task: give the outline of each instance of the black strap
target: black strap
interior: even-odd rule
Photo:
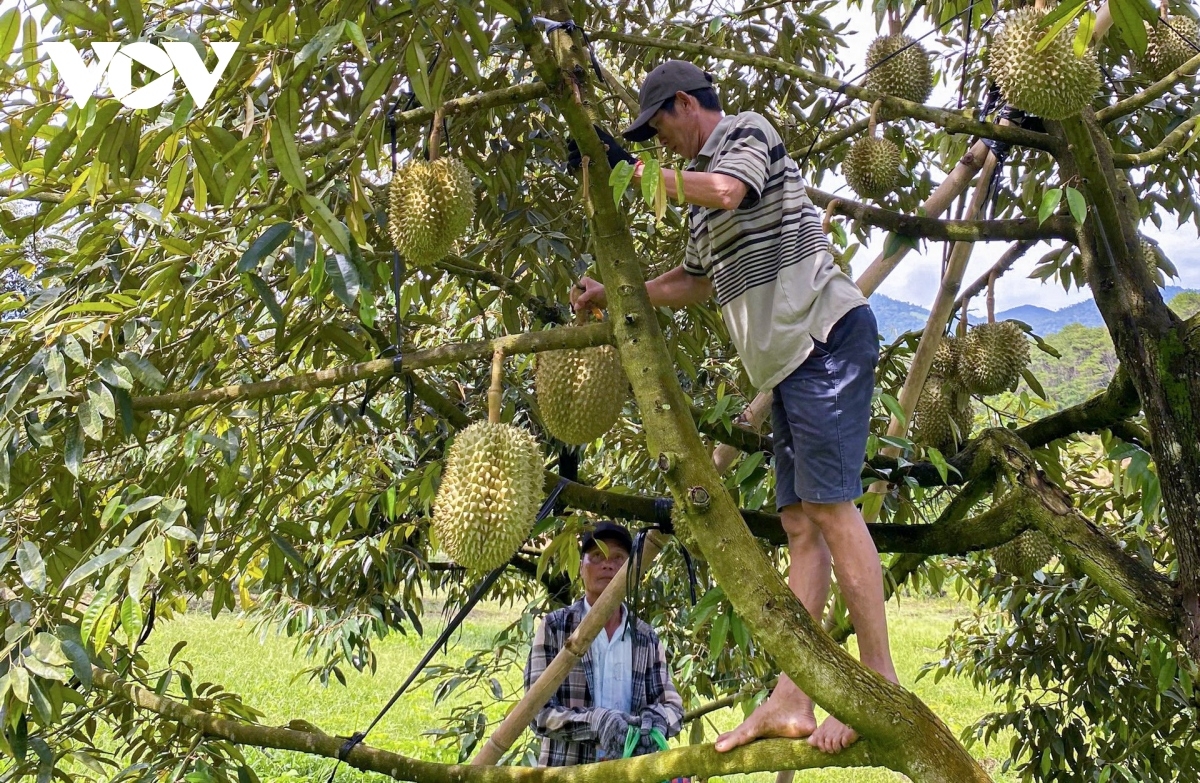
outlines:
[[[655,498],[654,507],[654,526],[663,533],[669,535],[675,535],[676,531],[671,515],[674,503],[673,498],[667,497]],[[687,571],[690,603],[694,607],[697,601],[697,590],[698,582],[693,559],[688,549],[676,538]]]

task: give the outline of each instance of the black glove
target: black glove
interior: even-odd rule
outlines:
[[[624,149],[616,139],[598,125],[593,126],[600,140],[606,147],[607,157],[610,168],[615,168],[620,161],[627,161],[632,165],[637,161],[628,151]],[[574,171],[582,166],[582,157],[574,138],[568,140],[568,170]]]

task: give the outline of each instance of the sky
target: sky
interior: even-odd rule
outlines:
[[[1066,293],[1058,281],[1042,282],[1028,277],[1038,260],[1053,248],[1050,244],[1042,243],[1033,248],[997,282],[995,290],[997,311],[1025,304],[1032,304],[1054,310],[1091,298],[1090,291],[1074,289]],[[942,262],[943,248],[942,243],[928,243],[922,253],[911,252],[882,285],[878,292],[892,298],[929,307],[935,295]],[[1164,216],[1162,231],[1146,220],[1141,227],[1142,232],[1156,241],[1178,269],[1180,278],[1168,280],[1168,284],[1200,289],[1200,240],[1195,226],[1191,224],[1176,228],[1174,217]],[[851,22],[845,37],[847,43],[844,58],[852,73],[862,73],[867,47],[877,35],[873,13],[869,10],[847,9],[840,6],[828,11],[827,16],[834,25],[845,19]],[[964,280],[965,284],[972,282],[989,269],[1007,248],[1006,242],[976,243]],[[851,262],[856,276],[882,252],[885,232],[877,232],[872,242],[859,249]],[[938,85],[928,103],[935,105],[954,105],[957,100],[956,86]],[[918,37],[929,31],[932,25],[922,19],[913,23],[909,32]],[[842,182],[828,177],[822,184],[822,189],[831,190]],[[937,52],[936,35],[921,42],[930,50]],[[982,297],[976,300],[972,311],[981,311],[984,306]]]

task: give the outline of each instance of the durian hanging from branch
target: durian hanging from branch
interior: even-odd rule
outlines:
[[[898,11],[893,7],[889,12],[891,28],[888,35],[877,37],[869,46],[866,58],[867,72],[863,86],[892,96],[917,103],[924,103],[932,92],[933,74],[929,53],[914,39],[900,31]]]
[[[475,203],[471,176],[465,165],[458,158],[438,156],[441,122],[440,110],[435,115],[428,145],[428,161],[413,159],[396,171],[389,187],[388,231],[397,250],[406,260],[418,266],[429,266],[444,258],[469,228],[474,213]]]
[[[1017,322],[1010,320],[996,322],[994,315],[994,276],[988,284],[988,322],[971,328],[961,342],[958,364],[958,374],[963,384],[971,393],[983,395],[997,394],[1016,387],[1030,362],[1029,342],[1023,329]]]
[[[489,421],[472,424],[458,434],[447,456],[445,471],[435,499],[432,525],[441,546],[457,563],[474,572],[486,572],[505,564],[526,540],[531,532],[540,503],[543,479],[543,462],[538,444],[531,434],[521,428],[499,422],[502,401],[503,351],[497,351],[493,357],[491,385],[488,393]]]
[[[901,151],[895,143],[877,135],[877,115],[880,105],[878,101],[872,106],[868,135],[855,141],[845,156],[842,169],[843,174],[852,190],[863,199],[878,199],[892,192],[898,183],[901,161]]]
[[[1147,44],[1144,56],[1136,59],[1136,68],[1154,82],[1166,76],[1197,54],[1200,46],[1200,25],[1189,16],[1170,14],[1167,1],[1163,0],[1159,8],[1159,17],[1153,26],[1146,22]]]
[[[1101,74],[1093,51],[1086,46],[1078,53],[1075,44],[1078,23],[1071,22],[1064,29],[1058,25],[1043,26],[1048,12],[1041,5],[1019,9],[1012,13],[994,36],[989,51],[989,74],[998,87],[1005,101],[1015,108],[1044,119],[1061,120],[1077,115],[1094,100],[1101,83]]]
[[[541,419],[550,433],[563,442],[572,445],[582,445],[602,436],[615,424],[627,399],[629,387],[615,347],[607,345],[591,348],[558,350],[539,353],[536,359],[536,397]],[[591,316],[587,312],[579,314],[581,322],[586,322]]]

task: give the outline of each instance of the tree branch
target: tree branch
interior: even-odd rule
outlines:
[[[808,186],[807,193],[816,205],[823,208],[836,199],[835,214],[839,214],[907,236],[915,236],[936,241],[972,242],[999,240],[1020,240],[1065,239],[1074,242],[1075,234],[1074,223],[1069,216],[1055,215],[1039,225],[1037,219],[1027,218],[1007,220],[943,220],[900,213],[848,200]]]
[[[1117,168],[1131,168],[1149,165],[1160,162],[1181,147],[1200,122],[1200,115],[1196,115],[1182,123],[1171,132],[1154,148],[1139,153],[1125,154],[1114,153],[1112,157],[1113,163]]]
[[[952,309],[953,313],[960,311],[964,301],[968,300],[987,288],[989,280],[993,275],[998,278],[1006,272],[1036,243],[1031,240],[1020,240],[1008,248],[989,270],[982,275],[973,283],[962,290]]]
[[[955,133],[965,133],[1047,151],[1056,155],[1062,145],[1051,136],[1016,127],[976,121],[950,111],[900,99],[876,91],[846,83],[779,59],[708,45],[643,36],[608,30],[601,30],[589,33],[593,40],[607,40],[696,55],[701,55],[782,73],[812,85],[844,93],[850,97],[870,103],[881,100],[883,106],[894,114],[932,123]]]
[[[273,380],[192,391],[132,398],[134,410],[182,410],[202,405],[259,399],[302,391],[343,386],[366,379],[391,375],[397,368],[391,357],[319,371],[289,376]],[[402,365],[405,371],[488,358],[499,348],[507,355],[529,353],[568,348],[579,348],[610,344],[612,339],[610,322],[600,322],[579,326],[567,326],[534,332],[503,336],[491,340],[447,344],[404,355]],[[70,398],[69,403],[78,403],[82,398]]]
[[[829,755],[817,750],[803,740],[764,740],[724,753],[717,753],[712,744],[688,746],[645,756],[570,767],[465,766],[424,761],[358,743],[347,755],[344,763],[356,769],[380,773],[394,779],[416,783],[636,783],[690,776],[701,777],[730,774],[833,767],[885,766],[870,742],[863,739],[839,754]],[[269,727],[211,715],[122,679],[105,670],[93,666],[94,686],[117,694],[139,708],[147,710],[204,735],[223,738],[237,745],[294,751],[336,760],[346,738],[282,727]]]
[[[1197,54],[1179,67],[1151,85],[1144,90],[1096,112],[1096,119],[1101,123],[1107,123],[1126,115],[1130,114],[1147,105],[1168,92],[1182,81],[1184,77],[1194,73],[1200,68],[1200,54]]]

